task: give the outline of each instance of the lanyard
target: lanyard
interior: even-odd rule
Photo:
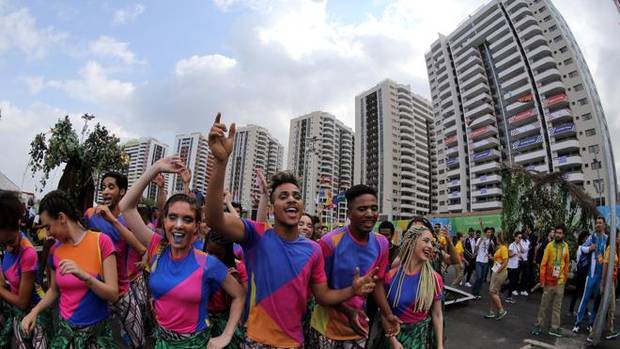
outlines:
[[[560,255],[559,248],[561,248],[563,254],[564,251],[563,244],[559,247],[557,246],[559,245],[558,243],[554,241],[555,252],[554,261],[554,265],[557,266],[561,265],[561,261],[562,259]]]

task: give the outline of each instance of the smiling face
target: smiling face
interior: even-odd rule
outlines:
[[[312,219],[306,215],[303,215],[300,220],[298,226],[299,234],[308,238],[310,238],[313,232],[313,228]]]
[[[114,177],[105,177],[102,182],[102,196],[104,200],[104,204],[110,206],[110,210],[111,209],[115,208],[118,203],[122,198],[125,193],[125,189],[120,189]]]
[[[352,227],[359,232],[370,233],[373,229],[378,219],[378,207],[377,198],[371,194],[364,194],[355,198],[349,205],[348,214]]]
[[[287,227],[295,227],[298,225],[303,213],[303,205],[302,196],[297,185],[290,183],[284,183],[276,187],[272,195],[274,214],[275,221]]]
[[[185,250],[190,247],[194,237],[198,230],[198,226],[195,215],[196,212],[189,203],[182,201],[178,201],[171,204],[164,218],[164,230],[167,238],[170,244],[173,248]]]
[[[424,230],[416,240],[414,250],[414,256],[418,259],[424,261],[428,261],[433,255],[433,234],[428,230]]]
[[[58,217],[59,218],[55,219],[49,215],[47,211],[43,211],[40,215],[41,224],[45,227],[47,231],[47,235],[57,240],[61,241],[65,241],[69,236],[67,224],[66,225],[67,218],[63,212],[59,213]]]

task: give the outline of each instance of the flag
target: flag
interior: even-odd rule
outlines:
[[[533,97],[534,96],[530,93],[528,94],[518,98],[518,101],[523,103],[532,101]]]
[[[333,199],[333,195],[331,190],[328,190],[326,200],[324,205],[326,208],[330,208],[334,207]]]
[[[345,193],[343,192],[341,193],[340,193],[334,198],[333,203],[336,207],[340,202],[342,202],[346,201]]]

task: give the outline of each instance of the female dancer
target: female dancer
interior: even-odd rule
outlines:
[[[41,300],[22,321],[22,328],[26,334],[31,333],[35,326],[38,315],[44,310],[55,304],[57,298],[60,312],[60,323],[50,344],[51,348],[75,349],[82,348],[116,348],[107,319],[109,311],[108,303],[113,303],[118,299],[119,293],[118,287],[116,258],[112,240],[104,234],[86,230],[80,222],[81,215],[66,194],[57,190],[49,193],[41,200],[39,207],[40,218],[51,236],[57,240],[56,244],[50,249],[48,266],[51,268],[49,288]]]
[[[244,301],[244,291],[233,276],[229,275],[226,267],[216,258],[193,248],[192,244],[199,230],[201,218],[200,210],[194,198],[182,193],[173,195],[165,203],[162,214],[164,236],[157,235],[144,224],[136,208],[145,188],[160,172],[179,173],[185,168],[179,157],[168,157],[160,160],[147,170],[128,192],[119,204],[131,230],[142,244],[148,246],[147,255],[147,267],[151,271],[146,284],[151,295],[154,315],[157,325],[155,332],[155,349],[174,348],[223,348],[229,344],[241,314]],[[229,317],[223,333],[217,337],[211,339],[207,304],[210,297],[219,287],[232,297]]]

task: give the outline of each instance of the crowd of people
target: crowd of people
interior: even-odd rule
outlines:
[[[553,306],[550,334],[561,335],[559,313],[571,263],[569,248],[564,239],[566,228],[560,225],[539,243],[529,229],[512,234],[510,244],[502,233],[489,228],[457,235],[453,242],[444,226],[432,225],[423,217],[412,218],[395,246],[394,241],[395,228],[391,222],[381,222],[375,230],[379,216],[378,194],[374,188],[359,183],[346,190],[348,223],[327,232],[319,218],[305,214],[299,180],[289,172],[276,173],[269,182],[259,173],[261,193],[256,220],[243,218],[242,209],[224,190],[225,173],[236,131],[235,124],[225,125],[218,114],[208,136],[214,164],[206,196],[189,188],[192,175],[178,156],[158,160],[129,188],[126,176],[112,171],[102,176],[103,203],[80,213],[67,193],[51,191],[38,203],[39,229],[44,231],[47,248],[39,255],[23,231],[24,208],[15,193],[0,192],[0,249],[3,255],[0,276],[0,349],[14,343],[19,348],[116,348],[114,328],[126,347],[141,348],[148,343],[156,348],[248,348],[390,349],[444,348],[445,336],[443,308],[446,266],[455,266],[454,287],[471,287],[471,292],[480,300],[482,288],[490,274],[488,319],[500,320],[509,313],[503,303],[514,303],[517,296],[527,297],[536,284],[544,290],[534,334],[540,334],[549,305]],[[598,307],[604,272],[609,268],[618,269],[618,258],[610,262],[605,222],[599,217],[596,232],[582,237],[574,280],[583,283],[574,332],[591,326]],[[164,189],[165,173],[178,173],[184,182],[183,191],[167,196]],[[156,208],[148,209],[140,204],[142,194],[151,182],[160,187]],[[618,336],[613,326],[614,306],[609,308],[607,338]],[[588,312],[590,298],[594,303]]]

